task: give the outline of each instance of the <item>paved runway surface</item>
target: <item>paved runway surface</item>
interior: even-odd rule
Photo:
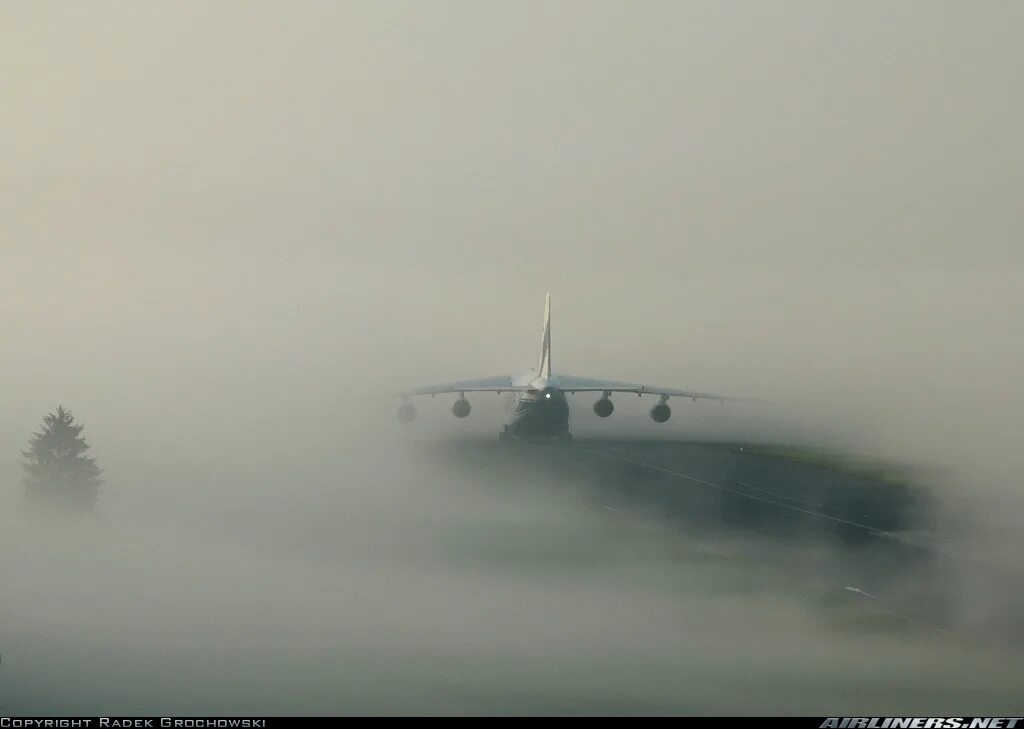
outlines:
[[[230,478],[201,470],[136,483],[119,493],[96,524],[32,524],[7,511],[1,538],[0,707],[11,714],[448,714],[759,713],[853,715],[1018,715],[1022,676],[1019,583],[982,562],[967,561],[936,524],[936,502],[928,484],[875,479],[731,445],[579,439],[572,447],[503,446],[490,438],[342,442],[303,468],[258,466]]]
[[[882,620],[887,617],[894,626],[943,634],[962,634],[970,629],[957,624],[957,613],[966,596],[959,593],[956,571],[963,568],[963,560],[936,529],[937,505],[928,485],[895,476],[873,477],[772,454],[771,449],[731,444],[686,442],[579,439],[570,447],[518,445],[508,448],[474,440],[444,446],[457,463],[533,469],[567,481],[582,483],[610,513],[637,512],[656,515],[672,525],[698,548],[721,552],[717,544],[726,538],[734,555],[739,543],[749,551],[743,556],[792,577],[808,594],[820,596],[820,606]],[[1007,606],[1006,626],[984,626],[1004,639],[1024,642],[1013,610]]]

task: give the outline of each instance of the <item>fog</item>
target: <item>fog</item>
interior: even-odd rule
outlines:
[[[0,220],[3,415],[0,419],[0,704],[7,713],[446,713],[765,712],[1008,713],[1019,710],[1021,629],[1004,620],[1020,598],[1023,280],[1020,6],[1009,4],[788,3],[383,3],[7,3],[0,12]],[[668,424],[653,426],[642,403],[623,401],[610,422],[596,422],[583,395],[574,403],[572,429],[586,436],[799,442],[914,466],[927,475],[962,611],[946,630],[877,631],[838,625],[824,617],[797,573],[817,549],[727,528],[697,537],[638,502],[606,508],[591,484],[517,457],[478,462],[450,443],[488,443],[503,421],[497,397],[479,396],[467,421],[450,418],[447,400],[424,401],[412,430],[395,424],[396,392],[429,382],[522,372],[536,364],[544,292],[552,291],[554,370],[766,399],[765,408],[680,403]],[[21,507],[20,450],[58,402],[77,415],[106,478],[94,519],[72,523],[31,520]]]

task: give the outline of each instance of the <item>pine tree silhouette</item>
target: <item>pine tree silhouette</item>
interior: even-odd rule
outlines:
[[[81,435],[84,425],[76,424],[72,414],[60,405],[56,411],[44,417],[42,431],[33,435],[28,450],[22,451],[24,476],[22,482],[26,490],[26,498],[30,505],[78,511],[89,511],[94,507],[102,481],[98,478],[102,472],[97,466],[94,459],[86,456],[89,446]]]

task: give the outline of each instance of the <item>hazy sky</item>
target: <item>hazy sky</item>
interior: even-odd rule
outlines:
[[[1024,14],[1018,3],[840,3],[528,2],[506,3],[8,3],[0,9],[1,109],[0,311],[5,345],[0,376],[8,385],[3,438],[17,440],[59,399],[93,422],[93,435],[123,442],[158,413],[169,428],[199,428],[218,407],[267,419],[337,408],[383,388],[522,370],[534,364],[543,292],[553,291],[556,370],[769,397],[857,423],[884,446],[986,462],[1018,441],[1024,367],[1021,96],[1016,77],[1024,58],[1016,33]]]

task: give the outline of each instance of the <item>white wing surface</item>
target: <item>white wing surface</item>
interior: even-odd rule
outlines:
[[[723,401],[743,401],[748,399],[729,397],[715,394],[636,383],[589,378],[570,375],[558,375],[556,379],[561,390],[571,393],[580,392],[596,392],[649,394],[690,398],[691,400],[703,399]]]
[[[509,376],[493,376],[484,378],[450,382],[411,389],[401,394],[404,396],[431,395],[456,392],[498,392],[521,391],[529,388],[515,384],[513,378]]]

